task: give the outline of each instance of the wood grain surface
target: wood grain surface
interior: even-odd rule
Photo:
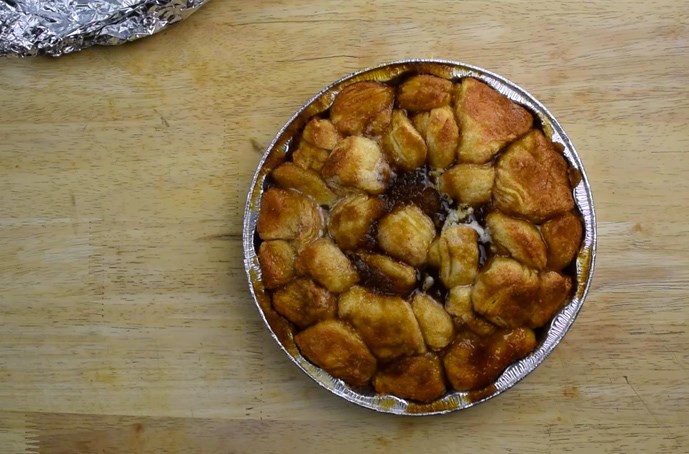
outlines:
[[[66,57],[0,60],[0,453],[338,452],[687,452],[689,448],[689,223],[689,7],[682,1],[521,2],[517,1],[246,1],[213,0],[187,20],[157,35],[124,46],[89,49]],[[290,362],[269,336],[250,297],[242,264],[241,229],[245,196],[261,152],[295,109],[322,87],[354,70],[387,61],[415,57],[448,58],[485,67],[518,83],[540,99],[559,119],[580,153],[592,185],[599,222],[598,262],[590,295],[569,335],[540,367],[512,390],[476,408],[440,417],[414,418],[379,414],[345,402],[317,386]]]

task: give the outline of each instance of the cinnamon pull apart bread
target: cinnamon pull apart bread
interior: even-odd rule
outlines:
[[[583,236],[583,220],[575,205],[568,162],[531,112],[475,77],[451,79],[421,73],[386,81],[354,81],[335,94],[327,109],[303,121],[282,161],[271,166],[262,195],[256,230],[262,285],[273,309],[292,326],[295,344],[304,358],[352,387],[420,403],[431,403],[455,391],[476,391],[492,385],[509,365],[534,352],[546,327],[569,300],[577,282],[574,266]]]

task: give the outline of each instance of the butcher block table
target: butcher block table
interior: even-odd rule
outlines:
[[[11,59],[0,61],[0,438],[1,453],[148,453],[569,452],[689,452],[689,7],[682,1],[499,2],[471,1],[214,1],[186,20],[157,35],[122,46],[93,48],[59,58]],[[322,87],[356,69],[405,58],[445,58],[481,66],[513,80],[539,98],[561,122],[580,154],[592,186],[598,218],[599,248],[590,295],[571,331],[546,361],[513,389],[472,409],[435,417],[404,417],[378,413],[351,404],[319,387],[292,364],[269,335],[250,296],[243,265],[242,224],[246,194],[261,153],[294,111]]]

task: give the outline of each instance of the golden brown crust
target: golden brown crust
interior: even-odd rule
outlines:
[[[327,150],[332,150],[342,138],[342,137],[330,120],[321,118],[314,117],[306,125],[302,133],[302,139],[305,140],[316,147]]]
[[[413,119],[413,124],[425,140],[428,149],[427,160],[430,166],[436,168],[446,168],[455,160],[457,151],[459,136],[459,130],[451,106],[444,106],[433,109],[429,112],[424,112],[416,115]]]
[[[312,280],[308,278],[297,278],[273,293],[272,303],[275,310],[300,328],[305,328],[323,320],[335,318],[337,314],[337,300],[329,291],[318,285]]]
[[[344,187],[355,188],[373,194],[381,194],[389,185],[391,180],[392,172],[377,143],[364,137],[352,136],[341,140],[332,151],[322,167],[321,172],[327,184],[336,189]]]
[[[440,190],[448,195],[454,200],[475,207],[490,201],[495,177],[495,171],[493,166],[472,164],[457,164],[443,173],[439,180]]]
[[[425,74],[411,77],[401,84],[397,96],[397,101],[400,108],[412,111],[417,111],[430,110],[439,107],[445,106],[450,103],[453,84],[448,80],[436,76]]]
[[[380,220],[378,227],[377,237],[380,248],[391,256],[414,266],[419,266],[425,263],[429,248],[435,236],[435,227],[432,220],[414,205],[408,205],[397,209]]]
[[[386,394],[392,394],[402,398],[409,399],[424,403],[431,402],[441,397],[446,391],[441,362],[437,355],[429,352],[423,355],[400,358],[382,367],[373,379],[373,385],[377,393]]]
[[[542,326],[549,321],[569,297],[572,285],[571,278],[552,271],[545,271],[539,274],[511,259],[495,257],[487,268],[480,272],[472,293],[472,301],[474,310],[498,326],[512,328],[523,326],[535,329]]]
[[[579,216],[571,212],[567,213],[547,221],[541,225],[541,233],[547,245],[548,250],[547,255],[547,264],[548,268],[556,270],[561,270],[571,263],[578,251],[583,237],[583,227]]]
[[[472,286],[461,286],[453,287],[449,292],[445,302],[445,310],[453,317],[458,328],[467,328],[480,336],[485,336],[491,334],[496,330],[496,326],[477,314],[474,310],[471,299]]]
[[[530,316],[529,311],[537,295],[539,284],[538,276],[535,271],[510,258],[494,257],[490,263],[478,275],[472,293],[472,302],[475,311],[500,327],[508,327],[512,328],[526,325]]]
[[[425,342],[428,347],[433,350],[440,350],[449,344],[452,340],[454,336],[454,325],[451,317],[446,311],[442,305],[430,296],[424,293],[416,293],[413,298],[411,304],[412,310],[418,322]]]
[[[323,228],[323,220],[320,209],[313,200],[295,191],[272,187],[265,191],[262,197],[261,206],[257,223],[257,231],[261,239],[266,240],[280,239],[287,240],[297,240],[301,243],[306,243],[320,236]]]
[[[328,206],[335,202],[337,198],[336,194],[327,186],[321,177],[316,171],[309,169],[305,169],[291,162],[286,162],[275,168],[271,173],[272,179],[280,186],[287,189],[295,189],[306,195],[312,197],[319,205]]]
[[[360,286],[353,286],[338,298],[338,314],[339,318],[350,322],[359,333],[366,344],[377,358],[384,360],[388,360],[401,356],[424,353],[426,349],[420,328],[409,304],[402,297],[376,294]]]
[[[419,133],[423,137],[425,138],[427,133],[428,127],[430,120],[430,114],[429,110],[424,112],[420,112],[412,116],[411,120],[414,127]]]
[[[485,373],[481,368],[482,362],[482,357],[486,355],[485,348],[479,343],[479,339],[474,333],[468,332],[464,332],[457,336],[451,345],[443,358],[443,362],[445,373],[453,389],[461,391],[466,391],[478,389],[491,383],[491,376]]]
[[[295,277],[296,273],[295,268],[296,252],[288,241],[281,240],[263,241],[259,247],[258,257],[261,268],[263,286],[270,289],[279,287],[288,283]]]
[[[483,339],[471,332],[464,332],[458,335],[449,348],[443,360],[447,377],[454,389],[461,391],[477,390],[486,387],[496,380],[508,365],[526,356],[533,351],[536,345],[535,333],[527,328],[517,328],[509,330],[500,330]]]
[[[547,259],[546,252],[546,246],[537,227],[528,222],[510,217],[498,211],[493,211],[486,216],[486,224],[489,230],[492,240],[492,245],[499,254],[505,254],[532,268],[541,269],[545,267]]]
[[[453,225],[443,229],[439,237],[434,240],[429,249],[428,258],[428,264],[439,268],[439,277],[447,289],[460,285],[464,285],[472,283],[477,273],[479,261],[478,238],[476,231],[466,225]]]
[[[503,146],[525,133],[531,128],[533,121],[531,114],[525,109],[486,84],[472,78],[464,78],[458,88],[456,107],[456,113],[460,127],[460,136],[458,154],[460,162],[464,162],[480,164],[488,162]]]
[[[509,146],[506,152],[498,159],[493,196],[495,206],[502,212],[524,218],[535,223],[539,223],[549,218],[573,210],[574,202],[568,177],[567,164],[563,156],[555,150],[550,140],[539,130],[534,130]]]
[[[554,271],[547,271],[540,274],[538,294],[535,301],[529,309],[529,314],[528,319],[525,325],[532,328],[537,328],[545,325],[548,321],[552,319],[556,312],[561,309],[564,304],[569,298],[572,286],[572,279],[568,276],[564,276]]]
[[[362,279],[366,286],[374,288],[383,293],[400,295],[404,297],[409,295],[416,286],[417,282],[416,269],[406,264],[382,254],[373,254],[362,252],[356,254],[355,262],[358,260],[357,268],[361,267],[366,269],[359,272],[366,275]]]
[[[330,111],[330,119],[342,135],[366,135],[373,136],[380,135],[387,127],[390,122],[393,107],[394,89],[382,83],[370,81],[364,81],[352,84],[346,87],[336,96]]]
[[[297,270],[312,277],[317,282],[333,293],[340,293],[346,290],[358,281],[359,277],[354,267],[349,260],[339,248],[330,240],[326,238],[320,238],[307,245],[299,255],[296,262]]]
[[[341,199],[331,208],[328,227],[330,234],[337,243],[339,247],[344,250],[348,250],[356,248],[362,245],[369,233],[371,227],[374,222],[384,215],[385,211],[384,203],[380,199],[363,194],[352,194]]]
[[[423,165],[425,162],[427,154],[427,147],[425,141],[414,127],[404,112],[400,110],[393,110],[391,124],[381,138],[381,146],[384,153],[390,163],[397,168],[407,171],[413,170]]]
[[[361,387],[368,383],[376,370],[377,364],[376,360],[357,333],[343,322],[336,320],[326,320],[310,327],[297,334],[294,339],[302,354],[310,361],[323,369],[336,378],[340,378],[350,385]]]
[[[297,149],[292,155],[292,159],[295,164],[305,169],[309,169],[320,172],[331,151],[317,147],[303,140],[301,140]]]

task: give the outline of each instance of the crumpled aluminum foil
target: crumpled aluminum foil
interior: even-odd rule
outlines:
[[[187,17],[208,1],[206,0],[0,0],[0,56],[26,56],[45,55],[58,56],[83,49],[95,45],[115,45],[152,35],[170,25]]]

